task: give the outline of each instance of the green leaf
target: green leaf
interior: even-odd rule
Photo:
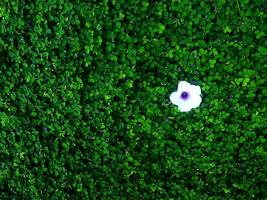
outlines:
[[[224,33],[231,33],[232,31],[233,30],[229,27],[227,25],[224,29]]]
[[[242,85],[243,87],[247,86],[248,82],[249,84],[250,79],[248,78],[244,78],[243,81]]]

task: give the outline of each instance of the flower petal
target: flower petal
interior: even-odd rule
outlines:
[[[195,95],[201,95],[201,90],[200,86],[192,85],[190,85],[190,93],[193,93]]]
[[[192,95],[190,99],[188,100],[188,104],[192,107],[190,108],[195,108],[199,107],[200,103],[201,103],[202,99],[199,95]]]
[[[188,112],[192,109],[191,105],[185,102],[184,102],[180,104],[179,103],[178,107],[181,112]]]
[[[177,92],[173,92],[172,94],[171,92],[170,98],[171,102],[176,105],[179,105],[181,101],[180,96],[179,98],[179,93]]]
[[[184,81],[180,81],[178,85],[178,87],[177,91],[179,94],[183,92],[184,91],[188,91],[190,88],[190,84],[188,82]]]

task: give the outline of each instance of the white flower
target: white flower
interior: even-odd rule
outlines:
[[[174,92],[170,95],[170,99],[173,104],[177,105],[181,112],[187,112],[191,110],[193,108],[197,108],[200,104],[202,100],[201,96],[201,90],[199,86],[189,84],[188,82],[184,81],[180,81],[178,85],[178,88],[176,92]]]

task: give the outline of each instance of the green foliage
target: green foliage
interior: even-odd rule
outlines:
[[[51,200],[64,199],[174,199],[265,199],[267,191],[266,172],[266,139],[267,127],[266,112],[267,106],[266,73],[267,69],[266,8],[266,1],[238,0],[234,1],[218,0],[212,1],[164,0],[160,1],[152,0],[109,0],[97,1],[41,0],[31,1],[1,0],[0,5],[0,158],[0,199],[47,199]],[[170,93],[176,89],[179,79],[202,86],[203,101],[200,107],[188,113],[182,113],[168,101]]]

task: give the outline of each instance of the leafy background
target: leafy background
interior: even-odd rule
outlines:
[[[0,4],[0,193],[0,199],[174,199],[264,199],[266,195],[266,135],[267,131],[266,110],[266,80],[267,62],[266,12],[267,2],[262,0],[216,0],[212,1],[164,0],[101,0],[38,0],[34,1],[2,0]],[[184,80],[201,86],[203,99],[201,106],[188,113],[181,113],[169,100],[170,93],[176,89],[179,80]]]

